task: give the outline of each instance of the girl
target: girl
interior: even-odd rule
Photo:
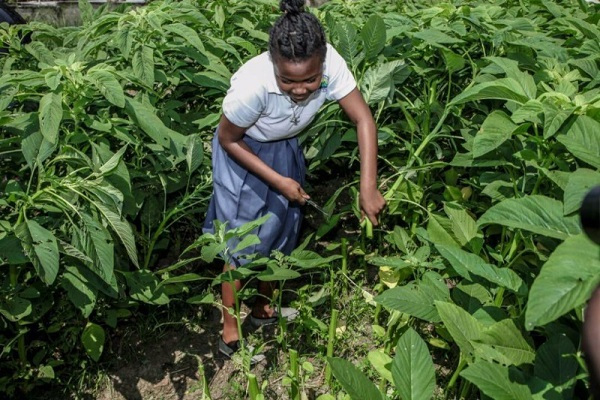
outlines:
[[[377,217],[386,203],[377,187],[377,140],[375,123],[368,107],[357,88],[356,83],[344,60],[332,46],[327,43],[322,26],[314,15],[303,11],[304,0],[281,0],[280,7],[283,14],[275,23],[270,32],[269,51],[255,57],[244,64],[232,77],[231,84],[223,103],[223,113],[213,141],[213,172],[214,188],[204,229],[212,232],[214,219],[227,223],[231,229],[270,213],[270,218],[257,229],[260,243],[231,256],[226,261],[224,272],[248,262],[240,255],[257,253],[268,256],[273,249],[288,254],[296,247],[302,215],[301,208],[310,197],[303,189],[305,173],[305,161],[296,137],[313,119],[325,100],[336,100],[357,128],[360,157],[360,208],[364,216],[377,226]],[[240,347],[236,321],[226,310],[234,305],[233,286],[225,282],[222,286],[224,317],[223,332],[219,342],[219,351],[229,357]],[[259,290],[260,295],[251,312],[251,321],[255,326],[275,322],[277,317],[293,319],[297,310],[291,309],[274,310],[268,303],[272,290],[268,283],[260,282]],[[235,281],[235,290],[240,290],[241,282]],[[231,242],[229,248],[236,248]]]

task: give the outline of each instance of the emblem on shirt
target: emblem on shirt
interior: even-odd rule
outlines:
[[[327,91],[326,90],[328,86],[328,81],[329,79],[327,75],[323,75],[322,78],[319,88],[319,90],[323,91]]]

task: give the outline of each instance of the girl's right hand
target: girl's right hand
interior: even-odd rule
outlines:
[[[306,200],[311,197],[304,191],[302,187],[298,182],[291,178],[287,177],[283,177],[278,183],[276,188],[288,201],[298,203],[302,205],[305,204]]]

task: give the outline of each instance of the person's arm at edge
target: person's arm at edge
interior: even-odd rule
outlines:
[[[371,112],[358,89],[354,88],[349,94],[339,100],[339,104],[350,119],[356,125],[360,159],[360,204],[361,210],[374,225],[378,225],[377,216],[383,209],[386,203],[377,186],[377,130]]]
[[[219,125],[218,132],[218,138],[219,142],[223,148],[228,154],[245,168],[263,180],[282,194],[290,201],[304,204],[309,197],[302,188],[300,184],[291,178],[282,176],[262,161],[250,148],[243,140],[246,129],[233,124],[225,115],[222,115]]]

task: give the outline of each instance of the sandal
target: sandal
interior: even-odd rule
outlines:
[[[228,358],[231,359],[235,353],[240,350],[240,342],[241,341],[237,340],[227,343],[225,343],[221,336],[219,339],[219,352],[224,355]],[[253,354],[251,358],[251,366],[261,362],[266,359],[266,355],[258,353],[260,354]],[[250,345],[246,345],[246,350],[251,354],[255,351],[254,347]]]
[[[275,310],[272,317],[262,318],[256,317],[250,314],[250,321],[251,325],[255,328],[259,328],[263,326],[275,324],[277,323],[280,317],[289,322],[293,321],[299,314],[299,312],[297,309],[289,307],[283,307],[278,310],[280,311]]]

